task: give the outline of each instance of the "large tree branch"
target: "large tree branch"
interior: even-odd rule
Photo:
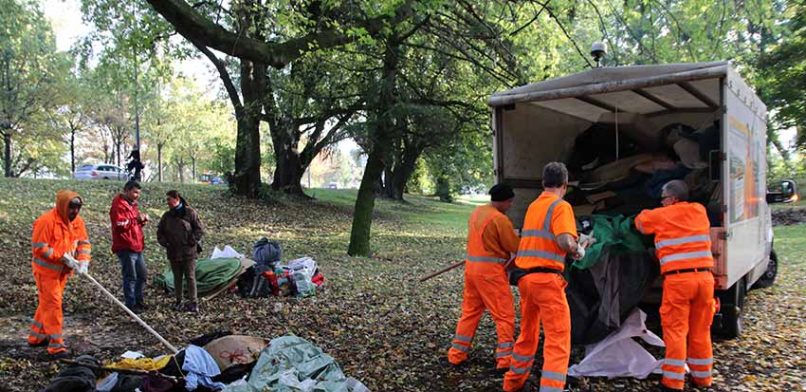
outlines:
[[[189,41],[211,61],[218,72],[226,90],[235,111],[238,115],[239,118],[243,111],[243,106],[236,88],[223,61],[222,61],[205,46],[193,40],[189,39]]]
[[[341,45],[356,39],[345,34],[339,28],[327,28],[309,33],[301,37],[290,39],[284,42],[266,42],[231,32],[202,15],[184,0],[147,0],[150,5],[170,23],[184,37],[232,56],[266,64],[275,68],[281,68],[297,58],[311,47],[328,48]],[[379,34],[390,17],[383,15],[357,24],[369,32],[372,36]],[[396,11],[392,21],[401,21],[411,17],[414,12],[412,5],[413,0],[405,1]]]
[[[317,129],[317,133],[316,138],[312,138],[306,145],[301,154],[301,158],[305,159],[308,164],[323,150],[328,146],[332,145],[346,138],[347,133],[344,131],[344,127],[347,123],[354,113],[350,113],[342,116],[336,122],[328,131],[326,135],[317,141],[318,138],[321,134],[322,128]]]

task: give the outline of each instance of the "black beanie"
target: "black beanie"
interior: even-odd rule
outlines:
[[[501,183],[503,184],[498,184],[493,186],[489,191],[492,201],[505,201],[515,197],[514,193],[512,188],[509,185]]]

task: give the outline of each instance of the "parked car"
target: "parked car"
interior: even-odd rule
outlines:
[[[124,180],[128,177],[124,169],[114,165],[104,164],[87,164],[79,167],[74,174],[74,178],[80,180]]]
[[[199,177],[199,181],[202,183],[214,185],[226,185],[227,183],[222,177],[211,174],[201,174]]]

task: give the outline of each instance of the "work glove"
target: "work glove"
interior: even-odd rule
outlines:
[[[580,260],[584,258],[586,253],[585,249],[582,245],[578,243],[576,251],[573,255],[572,257],[576,260]]]
[[[592,233],[590,234],[580,234],[578,244],[582,246],[584,248],[588,248],[594,244],[595,242],[596,244],[596,239],[594,238]]]
[[[61,258],[60,260],[68,267],[76,271],[78,271],[79,267],[80,267],[78,261],[69,254],[65,253]]]
[[[83,262],[85,263],[80,263],[79,268],[77,271],[79,274],[87,274],[88,272],[89,263],[87,262]]]

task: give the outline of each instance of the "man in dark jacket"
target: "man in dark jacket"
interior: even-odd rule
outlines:
[[[122,192],[113,199],[109,214],[112,228],[112,252],[116,254],[121,264],[124,296],[126,306],[134,312],[138,313],[145,310],[143,294],[147,279],[147,270],[143,255],[144,247],[144,238],[142,228],[149,220],[148,215],[140,212],[138,202],[141,192],[141,185],[133,179],[125,184]]]
[[[200,242],[204,233],[202,224],[196,211],[190,207],[176,190],[167,191],[167,203],[170,208],[167,212],[163,214],[158,225],[157,236],[158,241],[166,250],[173,274],[176,299],[174,306],[175,311],[182,309],[192,312],[198,311],[195,275],[196,259],[201,247]],[[182,304],[183,292],[183,274],[186,278],[188,286],[188,297],[189,301],[183,308]]]

